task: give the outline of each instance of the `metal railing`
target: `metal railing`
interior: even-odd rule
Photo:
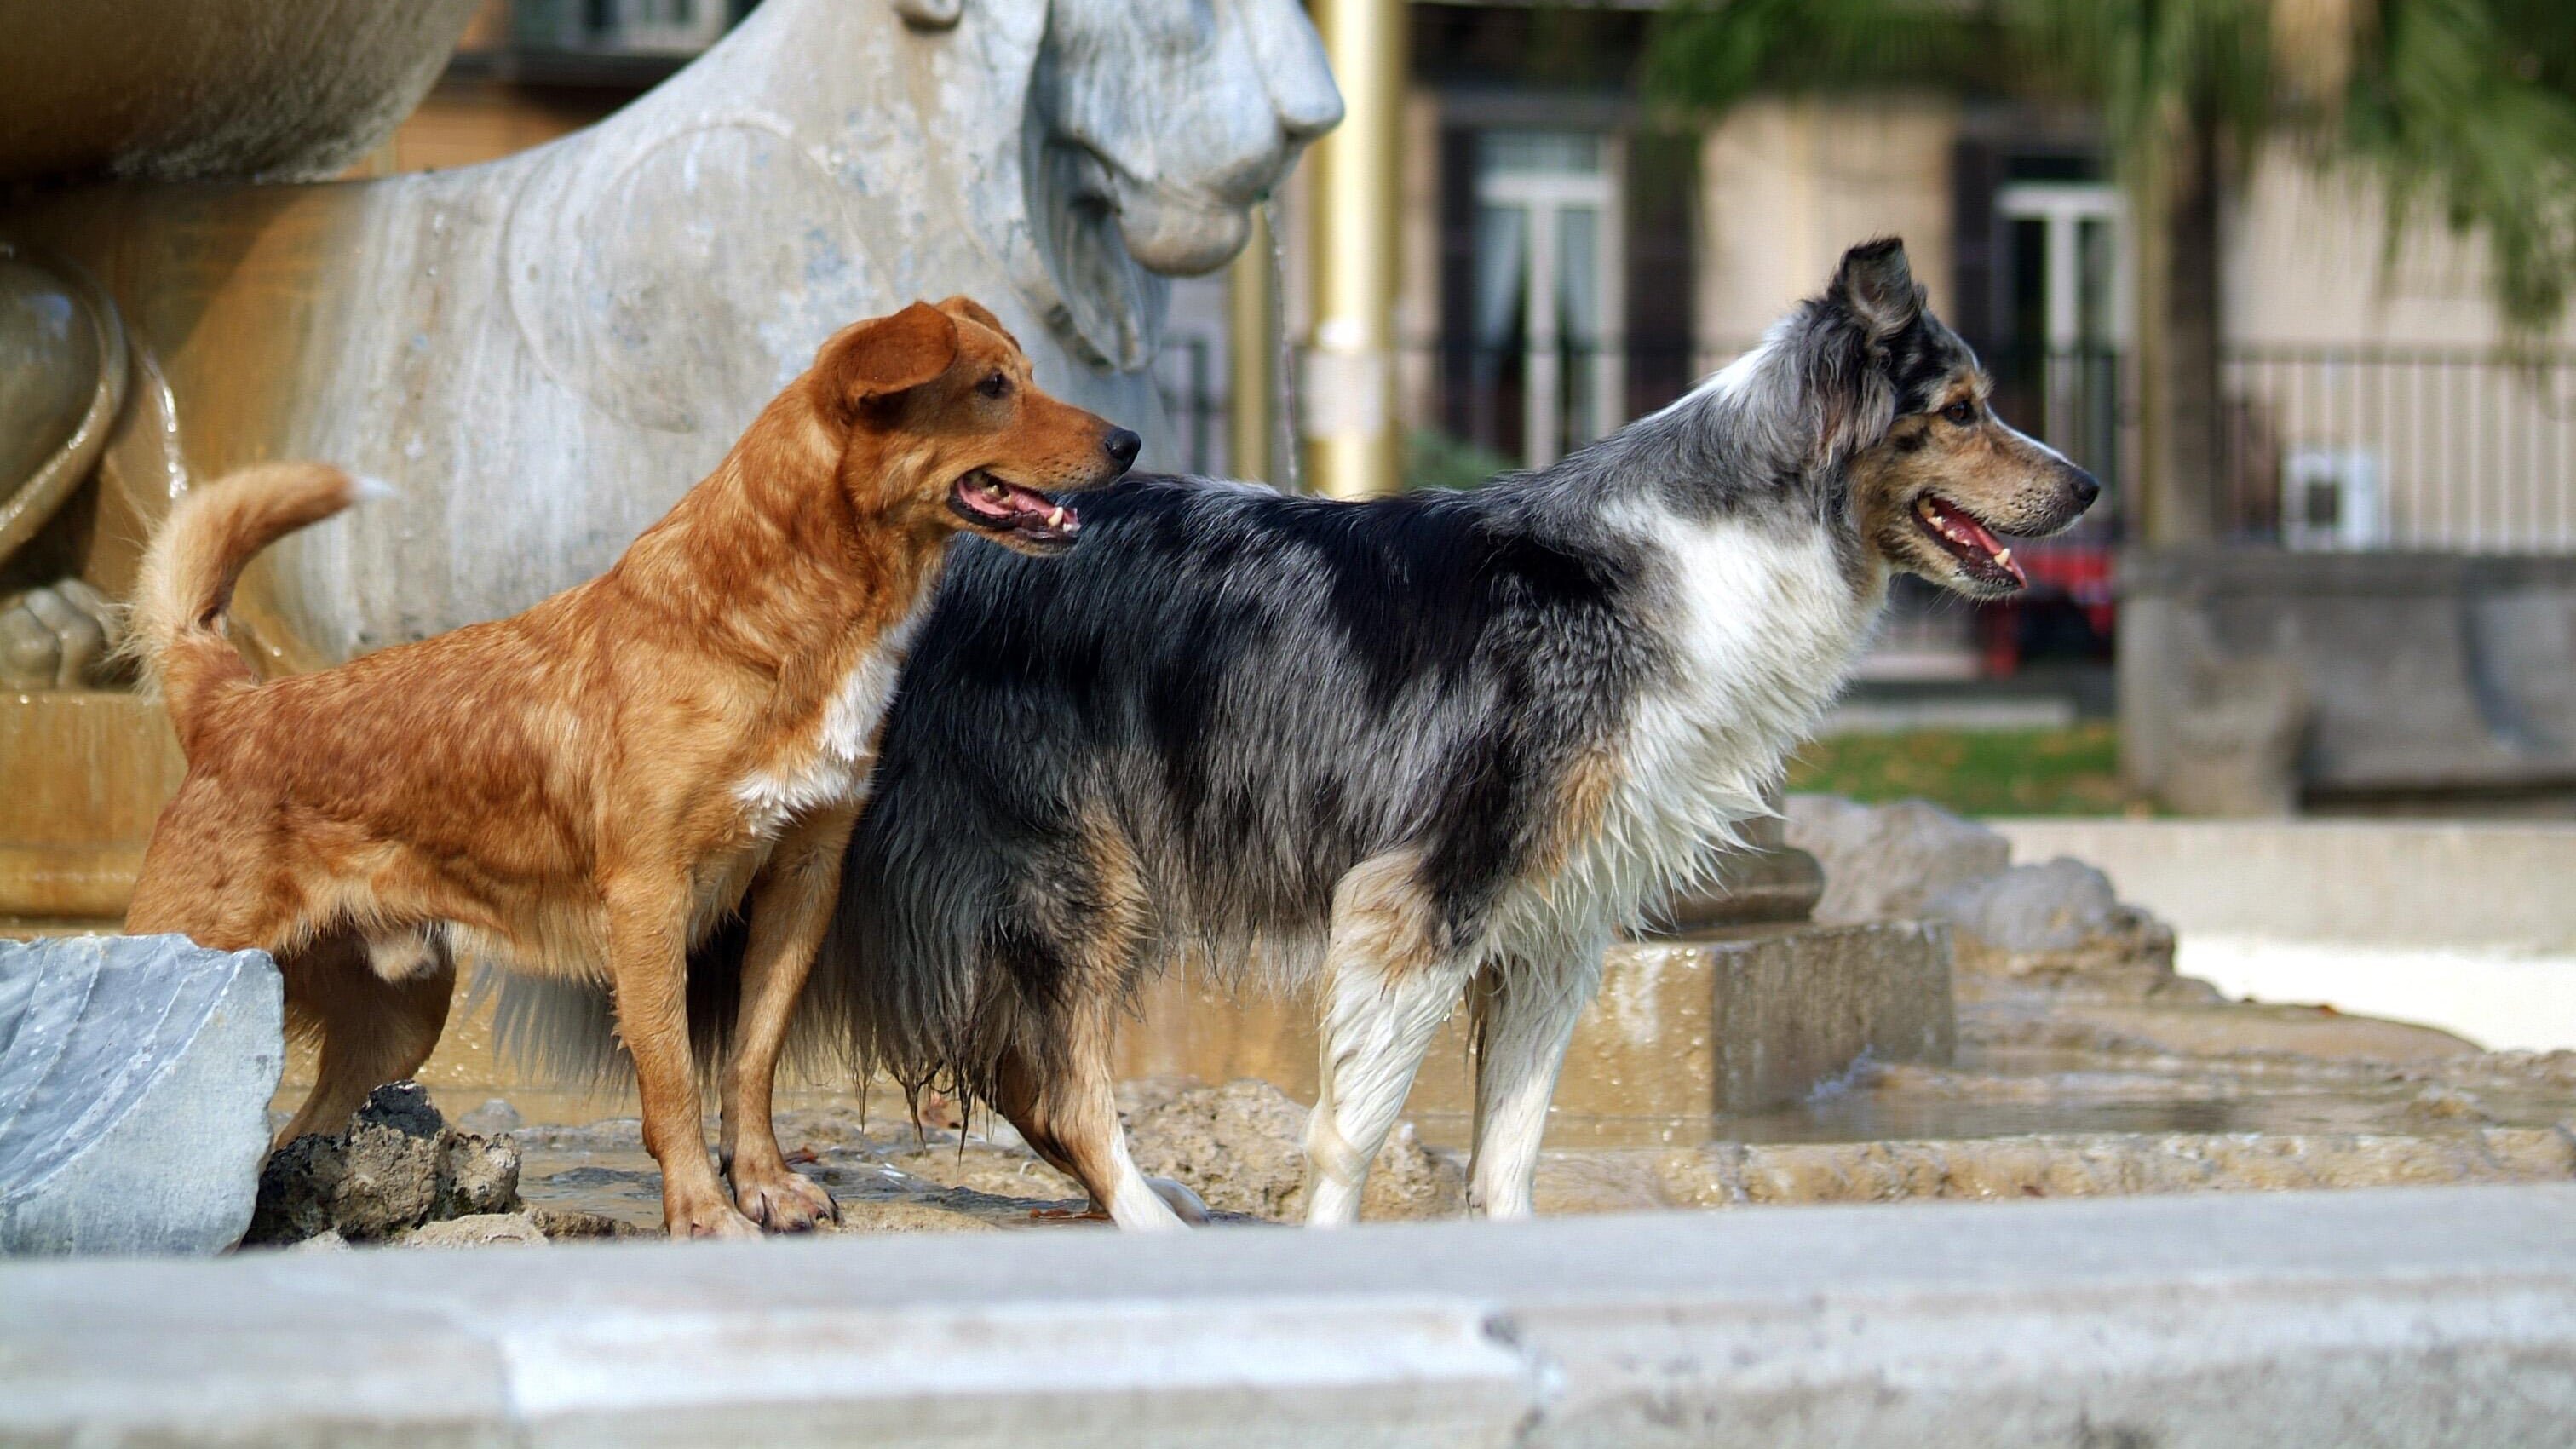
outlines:
[[[1166,334],[1151,365],[1152,376],[1178,443],[1178,468],[1202,475],[1234,470],[1217,449],[1230,414],[1231,398],[1216,391],[1213,360],[1219,346],[1218,339],[1198,334]]]
[[[2482,349],[2249,346],[2230,349],[2222,362],[2221,526],[2237,541],[2329,550],[2416,550],[2498,554],[2576,553],[2576,353],[2519,357]],[[2097,349],[2034,356],[1989,353],[2000,416],[2065,452],[2109,484],[2109,499],[2055,548],[2098,549],[2121,539],[2127,514],[2119,486],[2135,471],[2136,420],[2129,358]],[[1417,344],[1399,355],[1397,379],[1402,423],[1436,442],[1447,471],[1519,465],[1528,407],[1523,360],[1508,350]],[[1614,370],[1623,394],[1612,409],[1569,382],[1556,402],[1566,444],[1664,405],[1744,349],[1724,346],[1688,350],[1626,348]],[[1168,338],[1154,372],[1192,468],[1220,468],[1229,403],[1215,379],[1218,338]],[[1572,344],[1552,372],[1558,379],[1598,377],[1593,350]]]
[[[2223,520],[2238,538],[2320,550],[2413,550],[2489,554],[2565,553],[2576,549],[2576,354],[2518,358],[2485,349],[2260,347],[2234,350],[2225,362]]]

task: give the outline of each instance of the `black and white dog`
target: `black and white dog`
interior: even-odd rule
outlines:
[[[1491,1216],[1523,1215],[1558,1065],[1612,936],[1726,845],[1843,681],[1900,569],[1977,598],[2006,594],[2025,581],[1997,534],[2045,535],[2071,525],[2099,491],[2088,474],[1993,416],[1977,359],[1925,306],[1899,243],[1886,239],[1848,252],[1828,290],[1775,325],[1765,342],[1683,399],[1545,468],[1474,489],[1354,503],[1294,497],[1246,484],[1141,477],[1085,498],[1083,544],[1068,558],[1035,564],[993,547],[961,550],[903,674],[804,1017],[871,1067],[985,1099],[1124,1227],[1182,1221],[1129,1159],[1112,1099],[1111,1046],[1119,1010],[1147,974],[1176,961],[1322,992],[1321,1092],[1308,1131],[1311,1223],[1347,1223],[1435,1027],[1464,994],[1478,1017],[1473,1203]],[[729,1001],[732,955],[722,939],[699,953],[697,999]]]

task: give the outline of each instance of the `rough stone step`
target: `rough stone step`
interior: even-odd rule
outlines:
[[[1994,1445],[2477,1446],[2564,1444],[2576,1409],[2576,1188],[2556,1186],[1703,1213],[1510,1224],[1448,1223],[1309,1233],[1244,1228],[1165,1237],[1094,1231],[721,1245],[647,1243],[557,1252],[247,1254],[214,1262],[0,1263],[0,1440],[14,1444],[703,1444],[1253,1449],[1354,1445],[1987,1448]]]
[[[2304,1133],[2184,1134],[2039,1134],[1976,1139],[1809,1143],[1721,1143],[1690,1149],[1551,1152],[1542,1164],[1537,1198],[1541,1213],[1622,1212],[1656,1208],[2127,1196],[2199,1192],[2576,1182],[2576,1132],[2564,1125],[2550,1128],[2495,1127],[2447,1134]]]

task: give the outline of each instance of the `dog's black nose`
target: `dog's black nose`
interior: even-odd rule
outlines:
[[[1123,428],[1114,428],[1105,436],[1104,448],[1122,471],[1132,465],[1141,450],[1141,438],[1137,433]]]
[[[2088,471],[2077,469],[2074,487],[2078,502],[2079,511],[2089,509],[2101,494],[2101,486],[2097,479]]]

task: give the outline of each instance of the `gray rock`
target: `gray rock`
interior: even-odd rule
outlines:
[[[506,1099],[494,1097],[458,1118],[455,1125],[462,1131],[489,1136],[512,1132],[524,1125],[523,1115]]]
[[[292,1243],[334,1232],[354,1243],[381,1241],[434,1221],[512,1212],[519,1208],[517,1144],[509,1137],[488,1138],[449,1129],[424,1088],[414,1081],[379,1086],[341,1134],[303,1136],[274,1152],[259,1176],[258,1210],[245,1240],[258,1245]]]
[[[1845,924],[1915,917],[1930,898],[1958,884],[2003,872],[2010,862],[2010,845],[2001,835],[1922,800],[1911,800],[1875,807],[1828,795],[1790,795],[1785,802],[1787,844],[1814,854],[1824,870],[1824,889],[1812,915],[1817,924]]]
[[[251,1221],[259,1163],[268,1141],[266,1109],[283,1067],[282,982],[262,952],[209,952],[175,935],[0,941],[0,1251],[11,1253],[211,1253],[234,1244]]]
[[[1298,1219],[1305,1210],[1304,1132],[1309,1112],[1270,1083],[1244,1078],[1219,1087],[1134,1084],[1127,1124],[1131,1153],[1146,1175],[1175,1179],[1197,1192],[1211,1209],[1277,1220]],[[1399,1122],[1374,1161],[1363,1198],[1362,1216],[1371,1219],[1447,1217],[1464,1211],[1466,1182],[1459,1166],[1422,1146],[1410,1122]]]
[[[1963,972],[2148,992],[2181,989],[2173,968],[2175,942],[2172,928],[2143,910],[2120,902],[2104,873],[2069,857],[2059,857],[2044,864],[2022,866],[1950,887],[1925,904],[1926,914],[1952,922],[1956,965]]]

